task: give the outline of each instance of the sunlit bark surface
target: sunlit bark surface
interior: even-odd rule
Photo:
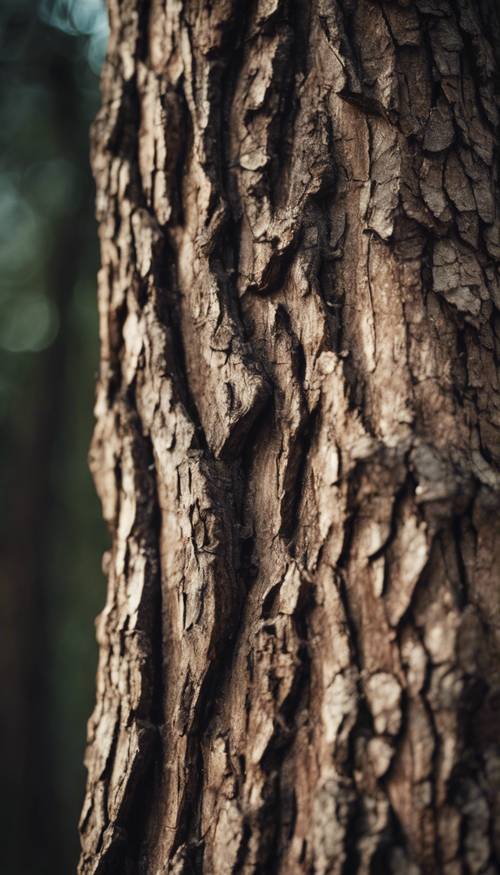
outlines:
[[[93,153],[102,254],[99,290],[102,353],[91,464],[112,536],[107,603],[97,623],[100,652],[96,707],[89,724],[88,787],[83,811],[80,873],[346,875],[492,875],[500,871],[500,481],[498,133],[496,86],[500,32],[495,2],[484,0],[259,0],[246,4],[231,0],[110,0],[111,37]]]

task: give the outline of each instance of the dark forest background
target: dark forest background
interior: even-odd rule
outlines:
[[[78,850],[77,823],[85,776],[82,763],[86,722],[92,707],[96,659],[93,619],[104,602],[104,583],[99,563],[106,538],[86,460],[92,425],[93,388],[97,359],[97,320],[95,299],[97,244],[93,210],[94,191],[88,161],[88,128],[98,106],[98,75],[105,48],[107,25],[102,0],[4,0],[0,4],[0,677],[1,842],[0,871],[4,875],[67,875],[75,870]]]

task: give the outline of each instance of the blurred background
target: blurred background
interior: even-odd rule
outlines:
[[[86,461],[92,425],[93,387],[98,358],[95,280],[98,254],[93,202],[94,190],[88,161],[88,130],[99,101],[98,76],[106,45],[107,23],[102,0],[0,0],[0,14],[0,632],[0,721],[1,809],[0,872],[4,875],[60,875],[75,872],[78,849],[77,825],[85,778],[82,762],[86,722],[93,705],[96,658],[93,619],[104,603],[105,587],[99,562],[107,540]]]

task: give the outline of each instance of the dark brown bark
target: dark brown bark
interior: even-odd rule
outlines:
[[[110,0],[111,35],[101,112],[95,127],[94,158],[102,249],[99,299],[102,353],[91,464],[112,536],[108,599],[98,623],[100,657],[96,708],[89,725],[88,790],[82,815],[81,873],[332,873],[456,874],[500,872],[500,785],[499,388],[498,384],[500,223],[497,217],[498,112],[496,96],[498,21],[494,3],[457,0],[378,2],[371,0],[259,0],[255,3]]]

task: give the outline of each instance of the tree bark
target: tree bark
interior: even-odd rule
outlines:
[[[500,473],[498,141],[499,20],[494,0],[303,0],[219,0],[109,0],[111,33],[93,154],[102,255],[99,285],[101,360],[91,465],[112,536],[107,603],[97,625],[100,648],[96,707],[89,724],[88,787],[82,817],[81,873],[351,875],[358,873],[489,875],[500,871]]]

